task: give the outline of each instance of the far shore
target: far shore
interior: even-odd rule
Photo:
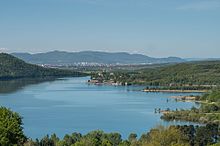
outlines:
[[[209,91],[207,90],[170,90],[156,89],[145,89],[141,91],[146,92],[160,92],[175,93],[205,93]]]

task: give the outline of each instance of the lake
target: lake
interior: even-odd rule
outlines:
[[[74,132],[80,132],[84,134],[92,130],[100,129],[106,132],[120,132],[125,139],[132,132],[137,133],[140,137],[140,134],[148,132],[152,128],[158,125],[183,124],[192,124],[188,122],[166,122],[160,119],[161,114],[155,114],[154,112],[155,108],[167,109],[168,108],[173,109],[180,108],[187,109],[197,105],[191,102],[177,102],[173,99],[169,98],[170,96],[181,95],[187,95],[184,93],[147,93],[136,90],[144,87],[132,86],[127,87],[125,86],[99,86],[87,84],[88,77],[79,77],[75,78],[65,78],[52,81],[42,82],[37,82],[29,81],[26,85],[24,81],[4,81],[0,87],[0,105],[5,106],[19,113],[23,118],[25,134],[32,138],[40,138],[48,134],[56,133],[59,137],[63,137],[66,134],[70,134]]]

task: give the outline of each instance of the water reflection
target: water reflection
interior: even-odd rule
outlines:
[[[0,81],[0,94],[6,94],[15,92],[25,87],[26,86],[30,85],[37,84],[48,81],[53,81],[57,79],[53,77],[46,77],[44,78],[24,78],[20,79],[8,80],[4,80]]]

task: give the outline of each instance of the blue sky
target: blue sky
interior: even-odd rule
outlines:
[[[158,57],[176,56],[183,57],[220,57],[220,0],[0,0],[0,47],[1,51],[10,52],[29,52],[33,53],[50,51],[54,50],[73,51],[96,50],[101,51],[139,53],[145,54],[149,56]]]

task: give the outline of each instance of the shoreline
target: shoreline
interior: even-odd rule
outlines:
[[[204,89],[204,90],[199,89],[201,90],[197,89],[199,90],[189,90],[173,89],[174,90],[170,89],[143,89],[139,91],[144,92],[157,92],[172,93],[205,93],[209,91],[210,90],[205,89],[207,90]],[[123,84],[120,82],[100,82],[96,80],[88,80],[87,83],[97,85],[103,85],[118,86],[129,86],[131,85],[126,82]]]
[[[207,90],[170,90],[156,89],[143,89],[142,92],[159,92],[174,93],[205,93],[209,91]]]

